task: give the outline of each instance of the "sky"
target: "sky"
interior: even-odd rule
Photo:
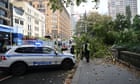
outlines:
[[[89,0],[88,1],[88,3],[83,3],[78,7],[75,6],[74,8],[74,12],[77,14],[82,14],[86,12],[84,11],[88,12],[93,11],[97,11],[101,14],[108,14],[108,7],[107,9],[108,5],[108,0],[101,0],[99,4],[99,8],[97,10],[93,9],[94,7],[94,3],[90,3],[92,2]],[[140,0],[137,0],[138,5],[137,3],[138,9],[138,14],[140,14]]]

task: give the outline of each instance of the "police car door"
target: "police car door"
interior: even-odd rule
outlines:
[[[50,50],[46,47],[35,47],[33,51],[34,51],[34,56],[35,54],[36,58],[34,58],[33,65],[35,66],[39,66],[50,65],[54,64],[53,63],[54,58],[53,60],[54,56],[54,55],[50,53]]]
[[[42,61],[45,62],[46,65],[53,65],[57,64],[56,61],[56,57],[57,57],[55,53],[55,50],[51,48],[47,47],[42,47],[43,51],[43,57]]]

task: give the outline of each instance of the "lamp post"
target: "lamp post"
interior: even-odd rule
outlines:
[[[84,24],[85,34],[87,31],[87,20],[86,9],[84,15],[84,21],[85,19]]]

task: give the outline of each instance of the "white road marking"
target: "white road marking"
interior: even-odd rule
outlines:
[[[12,75],[7,76],[5,77],[0,79],[0,82],[7,79],[12,77]]]

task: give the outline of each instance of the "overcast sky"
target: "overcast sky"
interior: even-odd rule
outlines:
[[[90,0],[88,0],[88,3],[83,3],[78,7],[74,7],[75,13],[80,14],[85,12],[86,9],[86,12],[93,11],[95,11],[95,9],[91,9],[94,8],[94,3],[91,3]],[[108,14],[108,0],[101,0],[101,2],[99,4],[99,8],[97,10],[100,14]],[[138,5],[137,3],[138,9],[138,14],[140,14],[140,0],[137,0]]]

